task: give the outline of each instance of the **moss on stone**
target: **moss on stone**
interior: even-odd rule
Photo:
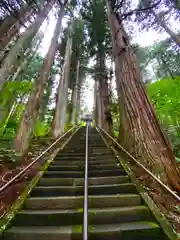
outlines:
[[[74,226],[72,226],[73,234],[74,232],[77,233],[82,233],[83,231],[83,226],[81,225],[77,225],[79,226],[76,225]]]
[[[88,225],[88,232],[92,232],[95,228],[94,226],[90,225]]]
[[[83,208],[81,208],[77,209],[77,211],[81,213],[85,210]]]

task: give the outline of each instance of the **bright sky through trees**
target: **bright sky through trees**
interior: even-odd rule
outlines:
[[[149,31],[139,29],[139,28],[136,22],[134,22],[133,25],[133,30],[132,42],[138,44],[143,47],[152,45],[155,41],[156,42],[166,39],[168,36],[168,34],[164,32],[158,32],[152,29],[149,29]],[[54,9],[52,9],[51,14],[50,12],[48,20],[45,20],[42,26],[41,25],[40,31],[44,32],[45,30],[45,35],[40,46],[39,51],[42,56],[45,56],[46,53],[51,40],[52,34],[53,36],[54,29],[56,22],[56,18],[54,14]],[[90,110],[88,111],[91,111],[93,107],[93,101],[94,95],[93,90],[94,82],[92,78],[88,76],[86,79],[86,85],[89,87],[84,90],[82,99],[84,106]],[[170,22],[172,29],[177,32],[179,28],[180,31],[179,25],[172,19],[171,18]],[[67,20],[64,17],[62,25],[65,28]],[[134,6],[136,6],[138,1],[139,0],[134,0]],[[92,61],[90,59],[90,65],[92,65]],[[150,71],[151,73],[151,69],[150,67]]]

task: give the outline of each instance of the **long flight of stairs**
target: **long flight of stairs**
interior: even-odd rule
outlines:
[[[10,227],[5,231],[3,239],[6,240],[61,240],[82,239],[83,211],[84,181],[85,147],[85,128],[81,128],[74,136],[64,150],[58,153],[55,159],[32,192],[29,198],[26,200],[22,210],[17,214]],[[163,233],[161,228],[156,221],[148,208],[143,202],[133,183],[131,183],[128,176],[111,151],[106,146],[99,134],[95,129],[90,129],[89,132],[89,190],[89,200],[88,229],[89,235],[88,239],[97,240],[163,240],[167,239]]]

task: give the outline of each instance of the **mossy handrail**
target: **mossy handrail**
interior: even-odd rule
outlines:
[[[28,170],[43,156],[55,145],[64,137],[69,133],[74,130],[78,127],[81,128],[78,126],[74,126],[76,127],[73,127],[66,132],[57,139],[44,151],[33,161],[26,167],[16,175],[0,188],[0,193],[1,193],[14,182],[20,177]]]
[[[106,134],[122,151],[132,160],[139,166],[147,173],[159,184],[172,196],[179,202],[180,202],[180,197],[166,185],[151,172],[144,166],[138,161],[126,150],[111,136],[106,131],[100,127],[97,127],[98,132],[100,130]]]

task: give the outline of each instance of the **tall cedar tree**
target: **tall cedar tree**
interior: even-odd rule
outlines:
[[[22,155],[27,151],[30,141],[32,133],[33,128],[35,124],[41,104],[44,95],[44,91],[46,88],[51,68],[57,48],[58,44],[58,40],[59,34],[61,30],[62,21],[63,15],[64,17],[65,5],[63,4],[62,3],[58,18],[56,26],[53,37],[52,38],[51,43],[43,64],[38,81],[35,82],[34,90],[31,94],[26,105],[22,120],[17,133],[16,137],[14,141],[14,149]]]
[[[175,158],[170,144],[163,134],[153,108],[147,97],[145,90],[142,83],[139,65],[133,51],[119,15],[115,11],[113,3],[115,1],[107,0],[107,13],[112,37],[113,53],[115,60],[116,80],[119,99],[121,121],[120,136],[122,145],[131,153],[136,157],[165,183],[172,186],[175,190],[180,190],[180,174],[177,169]]]

